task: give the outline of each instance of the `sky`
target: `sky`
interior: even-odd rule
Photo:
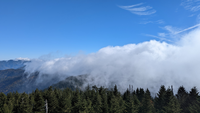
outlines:
[[[198,0],[142,0],[41,0],[0,0],[0,60],[4,60],[20,58],[30,58],[30,59],[47,57],[47,56],[55,58],[55,57],[72,56],[79,54],[89,54],[94,53],[105,47],[112,46],[110,47],[123,46],[129,44],[138,44],[147,41],[154,40],[171,44],[176,43],[182,35],[198,27],[200,22],[200,1]]]

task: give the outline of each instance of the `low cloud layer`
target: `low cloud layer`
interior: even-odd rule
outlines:
[[[169,86],[173,85],[175,89],[183,85],[188,90],[194,86],[200,87],[200,29],[198,28],[184,35],[178,42],[171,44],[165,42],[161,42],[153,40],[144,42],[137,44],[130,44],[122,46],[117,46],[113,47],[109,46],[101,49],[97,52],[86,55],[79,55],[72,57],[65,57],[52,60],[44,60],[36,59],[26,65],[26,73],[32,73],[36,71],[39,71],[41,75],[44,74],[48,74],[48,76],[39,76],[38,83],[44,82],[48,82],[54,78],[58,78],[62,80],[67,77],[72,75],[76,76],[77,75],[86,74],[90,75],[88,81],[85,85],[90,84],[99,86],[112,87],[116,83],[121,90],[126,90],[129,85],[133,85],[134,89],[138,87],[145,88],[149,88],[153,92],[157,92],[161,85]]]

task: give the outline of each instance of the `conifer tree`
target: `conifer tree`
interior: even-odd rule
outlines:
[[[110,95],[109,104],[109,112],[112,113],[120,113],[120,108],[118,98],[117,99],[111,91]]]
[[[189,94],[189,105],[188,110],[192,113],[199,113],[200,111],[200,97],[198,95],[199,93],[196,87],[192,88]]]
[[[7,98],[5,94],[1,92],[0,95],[0,112],[3,112],[4,107],[4,103],[5,105],[6,103]],[[6,106],[7,106],[7,105],[6,104]]]
[[[140,110],[141,112],[142,113],[153,113],[154,110],[153,101],[152,102],[150,91],[147,89],[145,93],[144,97],[142,101],[142,105]]]
[[[97,91],[96,94],[93,105],[93,108],[95,112],[100,113],[102,112],[102,102],[100,101],[102,101],[101,97]]]
[[[137,87],[136,91],[136,95],[139,101],[142,102],[143,96],[144,98],[144,93],[145,93],[143,88],[138,89]]]
[[[2,109],[1,113],[12,113],[12,111],[7,104],[4,104],[3,108]]]
[[[71,102],[73,107],[72,110],[73,113],[78,113],[80,110],[82,104],[81,101],[81,97],[78,89],[76,89],[76,90],[73,94],[72,101]]]
[[[18,113],[19,111],[18,107],[19,108],[20,95],[17,91],[14,93],[13,92],[14,102],[13,107],[14,105],[13,110],[14,113]]]
[[[185,113],[189,112],[187,108],[188,108],[189,96],[184,87],[182,85],[181,88],[180,86],[176,95],[177,98],[179,103],[180,103],[181,108],[183,113]]]
[[[44,100],[39,90],[37,88],[35,91],[34,97],[35,95],[34,100],[33,112],[35,112],[40,113],[45,111],[44,106],[45,105]]]
[[[117,88],[117,84],[116,86],[115,84],[113,93],[115,97],[120,97],[121,96],[120,93]]]
[[[46,97],[48,104],[48,112],[50,113],[54,113],[58,112],[59,108],[58,109],[59,104],[58,103],[58,99],[57,99],[55,94],[52,88],[52,87],[53,86],[49,87],[47,92]]]
[[[106,92],[104,94],[103,92],[101,96],[102,98],[102,112],[104,113],[108,113],[109,112],[108,109],[107,97]]]
[[[92,102],[89,98],[88,96],[87,101],[87,112],[85,113],[95,113],[95,112],[92,106]]]
[[[70,113],[72,108],[71,104],[71,100],[69,92],[63,92],[63,93],[60,99],[59,100],[60,112],[63,113]]]
[[[134,98],[131,96],[129,100],[127,100],[125,105],[126,107],[124,111],[124,113],[138,113],[138,109],[134,102]]]
[[[178,101],[175,97],[176,96],[171,95],[169,98],[169,102],[167,104],[164,108],[165,113],[181,113],[181,110],[180,105]]]
[[[79,108],[79,113],[88,113],[89,112],[87,106],[88,108],[86,99],[83,99],[81,103],[80,110]]]
[[[35,102],[34,97],[34,93],[33,91],[30,95],[29,93],[29,104],[32,110],[34,107]]]
[[[158,92],[156,97],[155,98],[155,102],[154,107],[155,105],[156,112],[160,113],[164,112],[164,106],[166,106],[165,98],[166,92],[165,86],[163,84],[160,88],[159,92]]]
[[[18,111],[20,113],[30,113],[32,110],[29,104],[29,100],[28,96],[25,92],[21,94],[23,95],[20,96],[19,102],[19,106]]]

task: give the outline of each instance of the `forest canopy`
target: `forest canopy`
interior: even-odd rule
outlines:
[[[52,113],[200,113],[200,98],[199,93],[196,87],[193,87],[188,93],[183,86],[180,86],[176,94],[174,94],[172,87],[166,88],[162,85],[159,90],[159,91],[155,97],[152,97],[150,92],[148,89],[138,88],[135,90],[128,88],[122,95],[118,90],[116,84],[113,89],[109,90],[107,88],[94,86],[90,87],[89,86],[83,91],[77,88],[74,91],[69,88],[66,88],[62,90],[55,88],[51,86],[47,89],[42,91],[37,89],[31,93],[28,94],[26,93],[11,92],[6,95],[1,92],[0,95],[0,113],[47,113],[45,112]]]

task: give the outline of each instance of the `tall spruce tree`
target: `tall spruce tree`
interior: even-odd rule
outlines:
[[[46,98],[45,101],[47,99],[48,104],[47,102],[48,106],[48,112],[51,113],[55,113],[59,111],[58,105],[59,107],[58,100],[59,99],[57,99],[55,94],[52,88],[52,86],[50,86],[47,91],[46,94]]]
[[[44,100],[42,96],[42,95],[38,89],[36,89],[35,92],[34,97],[34,101],[33,112],[41,113],[45,111],[44,107],[45,109],[44,105],[45,106]]]
[[[77,113],[82,110],[80,109],[82,104],[81,101],[81,97],[78,89],[76,89],[76,90],[73,94],[72,101],[71,101],[73,108],[72,109],[72,113]]]
[[[156,98],[155,96],[155,101],[154,106],[156,110],[157,113],[163,113],[164,111],[164,106],[166,106],[165,97],[166,93],[166,89],[164,85],[163,84],[160,88],[159,93],[158,91]]]
[[[153,100],[152,102],[150,91],[147,89],[145,93],[144,97],[142,101],[142,105],[140,111],[142,113],[153,113],[154,109]]]
[[[181,112],[181,108],[179,103],[177,99],[174,95],[173,92],[173,88],[169,89],[171,88],[168,88],[165,95],[165,103],[166,103],[164,107],[164,112],[167,113],[180,113]]]
[[[60,99],[59,100],[60,112],[63,113],[70,113],[72,108],[71,103],[71,95],[68,93],[63,92],[63,93]]]
[[[19,102],[19,106],[18,110],[20,110],[17,112],[22,113],[30,113],[32,110],[30,105],[29,104],[29,100],[28,96],[25,92],[21,94]]]
[[[189,105],[188,109],[190,113],[199,113],[200,111],[200,98],[198,94],[199,94],[199,93],[196,87],[193,87],[190,92],[189,95]]]
[[[101,97],[97,91],[96,94],[93,105],[93,108],[95,112],[100,113],[102,112],[102,101]]]
[[[0,112],[4,113],[3,112],[4,106],[4,104],[6,104],[7,100],[6,102],[7,98],[5,94],[1,92],[0,95]],[[7,106],[8,105],[6,105],[6,106]]]
[[[183,113],[188,113],[189,112],[187,108],[188,108],[189,104],[188,105],[189,100],[189,96],[188,92],[186,92],[185,88],[182,86],[180,86],[177,92],[176,96],[178,100],[179,104],[180,102],[180,106],[181,108]]]

